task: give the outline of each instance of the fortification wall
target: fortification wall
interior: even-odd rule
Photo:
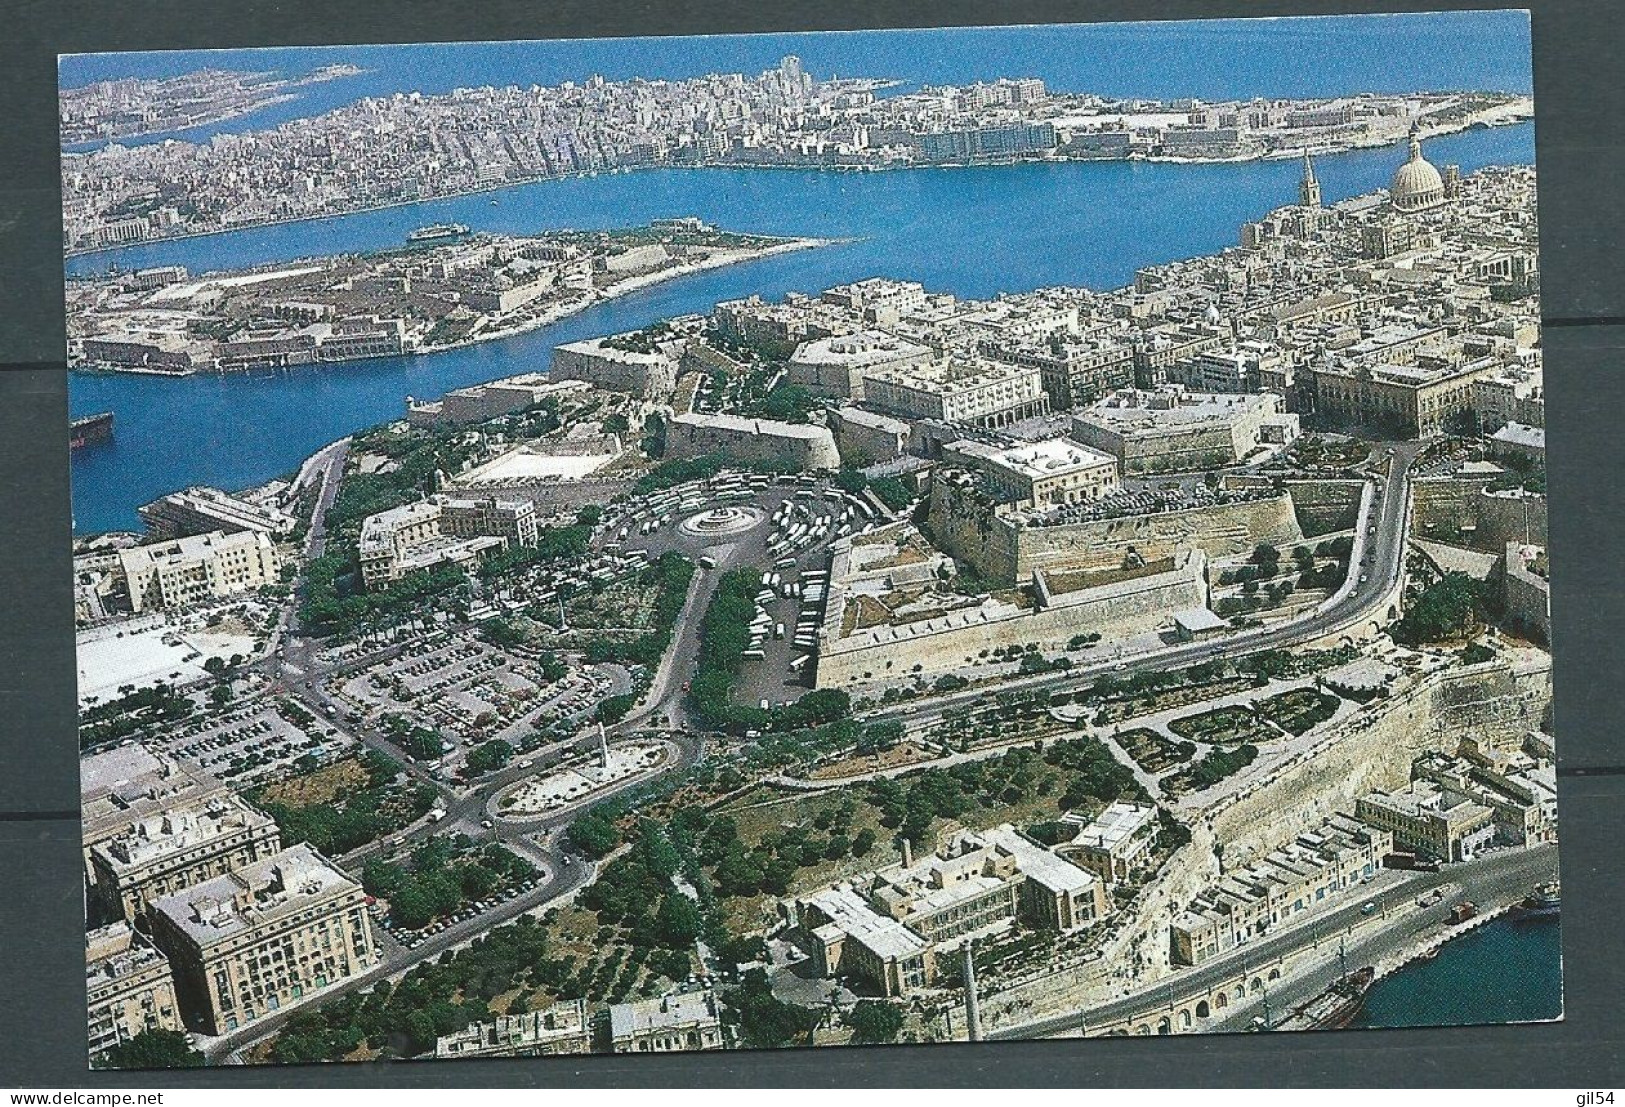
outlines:
[[[1304,480],[1287,482],[1296,518],[1303,535],[1307,537],[1352,529],[1356,524],[1364,482],[1356,480]]]
[[[1419,479],[1413,482],[1413,525],[1417,537],[1490,553],[1502,554],[1508,542],[1528,542],[1544,546],[1547,541],[1547,501],[1545,496],[1491,493],[1484,491],[1484,481],[1445,477]]]
[[[1273,770],[1268,778],[1228,798],[1191,823],[1192,841],[1175,853],[1132,905],[1133,917],[1106,943],[1098,960],[1009,983],[990,981],[983,1012],[993,1011],[992,1025],[1027,1020],[1105,1000],[1119,993],[1128,972],[1136,970],[1137,987],[1170,974],[1168,921],[1219,876],[1220,843],[1224,870],[1235,869],[1281,845],[1340,811],[1351,812],[1358,796],[1370,790],[1405,785],[1415,757],[1428,750],[1453,750],[1464,735],[1487,736],[1513,742],[1536,725],[1550,706],[1550,664],[1509,665],[1496,660],[1471,667],[1454,668],[1423,678],[1390,699],[1376,700],[1328,732],[1313,757],[1301,757]],[[1196,996],[1179,992],[1180,1003],[1193,1006]],[[1126,1028],[1143,1020],[1138,1016],[1122,1024]]]
[[[1048,527],[1019,527],[972,494],[934,480],[930,498],[929,526],[933,539],[946,552],[966,562],[987,579],[1006,582],[1028,578],[1034,570],[1099,569],[1120,567],[1131,549],[1147,561],[1166,557],[1181,549],[1199,548],[1210,558],[1239,556],[1263,541],[1280,546],[1302,540],[1303,533],[1294,514],[1292,497],[1285,492],[1266,499],[1150,515],[1133,516]]]
[[[1453,751],[1465,735],[1512,741],[1539,725],[1544,710],[1538,677],[1521,689],[1510,666],[1497,660],[1470,667],[1449,669],[1427,677],[1391,698],[1373,701],[1327,732],[1325,738],[1244,791],[1228,797],[1204,816],[1225,848],[1226,868],[1241,864],[1276,847],[1339,811],[1350,812],[1356,799],[1370,790],[1402,787],[1410,778],[1411,764],[1420,753],[1433,750]]]
[[[452,487],[464,493],[500,499],[526,499],[532,501],[540,515],[590,505],[604,505],[633,487],[634,481],[627,479],[550,480],[538,479],[487,484],[465,487],[452,482]]]
[[[1108,640],[1127,637],[1165,624],[1174,611],[1203,606],[1206,600],[1205,559],[1194,551],[1180,568],[1093,590],[1084,598],[1031,612],[1012,612],[999,618],[955,613],[931,621],[941,629],[908,626],[864,631],[845,639],[824,638],[820,645],[816,681],[817,687],[849,687],[876,682],[893,682],[915,672],[927,678],[976,663],[981,652],[998,647],[1037,645],[1044,652],[1061,651],[1074,636],[1095,631]]]

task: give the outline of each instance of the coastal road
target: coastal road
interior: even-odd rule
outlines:
[[[1373,497],[1366,534],[1357,534],[1344,596],[1307,616],[1279,626],[1232,635],[1215,641],[1190,643],[1024,679],[1000,681],[996,690],[1076,690],[1107,674],[1126,677],[1138,672],[1166,670],[1269,649],[1284,648],[1355,628],[1367,620],[1385,621],[1388,613],[1382,602],[1403,573],[1409,514],[1411,466],[1424,444],[1417,442],[1396,443],[1385,474]],[[928,730],[954,709],[981,704],[989,694],[989,687],[973,686],[963,690],[886,707],[869,713],[870,718],[901,718],[915,730]]]
[[[1060,1035],[1141,1018],[1156,1020],[1215,987],[1232,981],[1242,974],[1262,975],[1262,967],[1309,948],[1323,947],[1331,977],[1337,976],[1337,936],[1342,933],[1360,934],[1360,946],[1349,945],[1348,962],[1352,968],[1371,962],[1371,955],[1388,951],[1389,956],[1418,940],[1418,934],[1436,930],[1449,906],[1465,897],[1487,911],[1519,899],[1540,882],[1555,878],[1557,867],[1556,845],[1542,845],[1530,850],[1501,850],[1430,873],[1421,873],[1372,895],[1349,894],[1347,903],[1285,931],[1262,937],[1199,966],[1185,969],[1131,995],[1076,1012],[998,1028],[987,1034],[989,1039],[1017,1039]],[[1279,994],[1283,1010],[1294,995],[1298,1004],[1318,993],[1330,978],[1323,973],[1307,975],[1303,984],[1290,984]],[[1447,885],[1461,886],[1461,894],[1447,894],[1442,906],[1416,910],[1413,902],[1426,892]],[[1363,912],[1367,901],[1378,905],[1377,919],[1369,920]],[[1355,949],[1369,949],[1362,960],[1355,960]],[[996,995],[984,999],[984,1010],[996,1002]]]
[[[1489,855],[1463,865],[1451,866],[1442,874],[1454,886],[1440,902],[1419,908],[1414,902],[1427,889],[1410,883],[1412,909],[1397,916],[1394,923],[1370,934],[1358,928],[1344,940],[1341,959],[1338,944],[1340,931],[1316,927],[1324,948],[1325,959],[1313,969],[1293,976],[1269,990],[1269,1022],[1273,1024],[1329,987],[1341,974],[1340,960],[1352,972],[1367,964],[1383,969],[1408,956],[1420,946],[1433,945],[1465,930],[1447,923],[1446,918],[1453,905],[1464,900],[1474,903],[1483,915],[1523,899],[1537,884],[1558,878],[1557,847],[1544,845],[1533,850]],[[1214,1031],[1248,1030],[1254,1017],[1264,1017],[1262,1002],[1243,1007],[1211,1026]]]

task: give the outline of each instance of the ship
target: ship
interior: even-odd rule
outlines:
[[[1560,917],[1561,900],[1559,882],[1553,881],[1539,884],[1532,894],[1513,907],[1511,917],[1516,921],[1551,919]]]
[[[1326,990],[1295,1009],[1293,1013],[1270,1028],[1277,1031],[1327,1030],[1345,1028],[1351,1025],[1364,1008],[1367,997],[1376,977],[1375,967],[1365,966],[1353,972],[1341,976]]]
[[[103,412],[74,420],[70,425],[70,450],[108,441],[113,437],[113,412]]]
[[[468,236],[471,232],[469,226],[459,223],[432,224],[419,228],[409,233],[406,238],[407,243],[414,246],[439,245],[459,240]]]

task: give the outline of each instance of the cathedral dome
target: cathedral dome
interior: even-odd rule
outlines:
[[[1418,136],[1414,128],[1411,133],[1409,158],[1395,173],[1390,188],[1390,196],[1393,206],[1399,211],[1419,211],[1436,205],[1445,199],[1445,191],[1443,181],[1437,169],[1423,157]]]

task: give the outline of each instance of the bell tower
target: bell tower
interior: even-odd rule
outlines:
[[[1316,177],[1313,165],[1309,155],[1306,150],[1303,160],[1303,173],[1299,188],[1300,206],[1318,208],[1322,206],[1321,187]]]

